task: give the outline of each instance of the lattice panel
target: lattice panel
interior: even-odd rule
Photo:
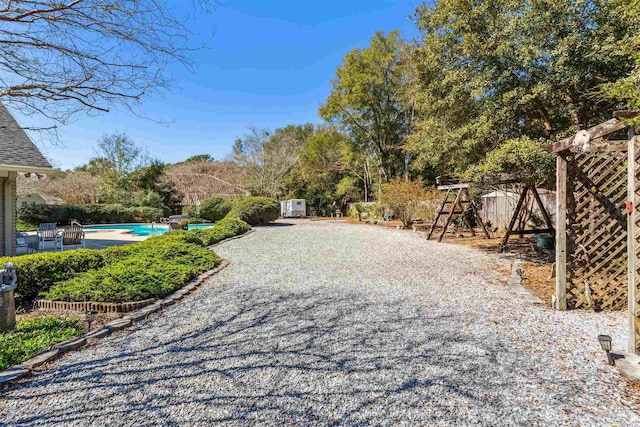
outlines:
[[[567,232],[567,305],[571,308],[593,308],[597,310],[616,310],[625,309],[627,305],[627,250],[626,215],[624,211],[624,202],[627,198],[627,154],[623,152],[591,152],[589,153],[571,153],[569,159],[568,193]]]

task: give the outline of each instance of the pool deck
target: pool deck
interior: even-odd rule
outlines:
[[[85,237],[86,249],[102,249],[113,246],[121,246],[130,244],[145,240],[148,236],[139,236],[128,233],[124,230],[108,230],[103,231],[96,231],[86,232]],[[38,252],[55,252],[55,245],[53,241],[47,241],[44,248]],[[27,248],[18,248],[16,255],[23,255],[28,253]],[[65,248],[65,251],[76,249],[79,247],[77,246],[70,246],[69,248]],[[31,232],[30,235],[35,235],[35,232]]]

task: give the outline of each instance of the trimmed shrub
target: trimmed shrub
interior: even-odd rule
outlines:
[[[19,304],[31,302],[39,295],[44,295],[52,288],[62,282],[67,282],[80,277],[84,272],[100,270],[115,264],[125,265],[134,269],[133,273],[143,270],[164,271],[164,267],[156,267],[157,264],[177,265],[176,274],[183,278],[201,272],[201,265],[205,264],[210,268],[220,261],[216,255],[204,247],[218,242],[226,238],[242,234],[250,229],[249,225],[237,219],[224,219],[211,228],[187,231],[177,230],[130,245],[113,247],[100,250],[81,249],[63,252],[33,254],[10,258],[0,258],[0,265],[9,262],[14,262],[17,268],[18,282],[17,291],[20,295]],[[193,264],[196,268],[197,273],[191,272],[184,277],[184,269],[180,266],[185,259],[184,248],[189,248],[195,258],[188,260],[187,265]],[[129,264],[121,264],[129,259],[147,260]],[[108,293],[105,290],[92,294],[87,291],[87,295],[97,296]],[[92,286],[98,286],[95,281],[99,280],[99,276],[92,276]],[[212,254],[213,258],[202,258],[203,252]],[[112,277],[103,272],[104,277]],[[67,293],[67,300],[72,293]],[[85,297],[77,300],[84,301]],[[131,290],[130,295],[136,293]]]
[[[65,281],[57,283],[42,296],[52,300],[80,301],[123,302],[165,297],[199,274],[212,268],[222,260],[213,252],[200,246],[168,239],[159,240],[146,245],[128,257],[99,269],[85,272]]]
[[[0,265],[12,261],[16,266],[18,280],[16,292],[20,295],[19,303],[32,301],[40,292],[48,289],[56,282],[69,279],[79,272],[100,268],[105,265],[105,259],[102,251],[84,249],[72,250],[74,251],[33,254],[10,258],[0,258]]]
[[[226,238],[241,234],[249,230],[250,226],[242,221],[230,218],[221,221],[211,228],[187,231],[172,231],[129,246],[113,247],[100,251],[103,261],[103,266],[68,278],[56,283],[40,295],[53,300],[80,301],[121,302],[165,297],[199,274],[216,266],[221,260],[215,253],[204,247],[220,241]]]
[[[67,225],[73,220],[86,224],[122,223],[133,222],[149,222],[157,220],[164,215],[162,209],[149,207],[128,207],[117,204],[94,204],[74,206],[72,205],[51,205],[38,204],[34,205],[27,205],[21,208],[18,213],[19,220],[26,223],[35,224],[46,222],[54,222],[61,225]]]
[[[22,232],[38,231],[38,226],[33,224],[26,223],[21,221],[17,221],[16,226],[17,231]]]
[[[214,198],[216,197],[205,200],[200,207],[200,217],[205,218],[210,221],[218,221],[224,218],[229,212],[232,208],[232,204],[230,201],[220,198]]]
[[[232,208],[227,215],[227,217],[240,219],[251,225],[262,224],[274,221],[280,216],[280,206],[275,200],[265,197],[246,197],[235,201]]]

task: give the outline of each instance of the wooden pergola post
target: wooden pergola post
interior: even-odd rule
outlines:
[[[638,354],[638,345],[640,341],[640,323],[637,318],[637,282],[636,284],[637,274],[636,268],[637,256],[636,226],[635,224],[637,204],[636,195],[636,157],[635,136],[633,126],[628,129],[628,136],[629,140],[627,154],[628,171],[627,200],[631,202],[630,209],[627,213],[627,236],[628,286],[627,290],[628,300],[627,306],[628,310],[629,330],[629,336],[628,351],[633,354]]]
[[[557,158],[556,183],[556,237],[555,241],[556,269],[556,303],[555,310],[563,311],[567,310],[566,291],[566,263],[567,259],[566,242],[567,199],[567,162],[559,152]]]

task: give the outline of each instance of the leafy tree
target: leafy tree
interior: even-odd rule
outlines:
[[[211,162],[215,161],[214,157],[209,154],[200,154],[198,155],[194,155],[189,157],[182,162],[179,163],[203,162]]]
[[[616,100],[620,100],[631,108],[640,109],[640,73],[640,22],[637,17],[640,16],[640,0],[613,0],[616,7],[615,12],[621,20],[624,20],[634,27],[633,31],[629,31],[621,40],[610,41],[609,44],[603,47],[609,50],[617,49],[623,52],[625,57],[631,58],[634,62],[635,66],[633,70],[628,74],[611,83],[603,85],[603,92],[606,97]]]
[[[176,188],[175,183],[168,179],[166,173],[169,166],[158,160],[154,160],[147,166],[130,173],[128,177],[129,185],[132,191],[138,192],[132,203],[136,206],[148,206],[160,208],[164,210],[165,214],[169,214],[175,212],[182,199],[182,195]]]
[[[393,211],[396,218],[400,219],[404,227],[411,227],[415,215],[419,207],[419,202],[426,200],[426,192],[423,186],[421,178],[415,181],[402,180],[398,176],[389,182],[382,184],[380,196],[380,202]]]
[[[403,60],[402,49],[403,43],[396,30],[386,35],[381,32],[376,32],[368,48],[353,50],[344,57],[342,65],[336,70],[336,78],[332,80],[332,91],[325,104],[320,107],[319,112],[321,117],[336,123],[351,136],[362,152],[371,156],[376,160],[380,177],[387,180],[404,170],[404,157],[401,151],[406,135],[410,132],[412,114],[405,103],[404,93],[408,76],[408,68]]]
[[[545,186],[550,187],[555,181],[555,156],[542,148],[539,143],[524,137],[522,138],[509,140],[499,147],[488,154],[482,162],[470,170],[471,179],[494,181],[499,180],[505,174],[531,187]]]
[[[99,155],[98,159],[106,159],[106,162],[100,160],[100,163],[110,166],[111,170],[107,171],[113,175],[114,179],[118,181],[126,177],[131,172],[144,166],[148,163],[148,158],[144,149],[138,145],[124,133],[115,133],[110,135],[106,135],[101,138],[98,143],[97,148]]]
[[[414,47],[411,54],[418,114],[417,131],[409,139],[407,148],[415,157],[415,168],[437,167],[441,173],[466,171],[470,166],[481,162],[487,154],[506,142],[524,137],[535,140],[554,140],[607,119],[618,106],[615,102],[595,97],[595,92],[603,82],[612,82],[628,75],[632,68],[628,55],[612,48],[625,39],[633,24],[614,13],[612,2],[603,0],[567,1],[504,0],[483,2],[457,1],[417,7],[415,21],[421,32],[421,39]]]

